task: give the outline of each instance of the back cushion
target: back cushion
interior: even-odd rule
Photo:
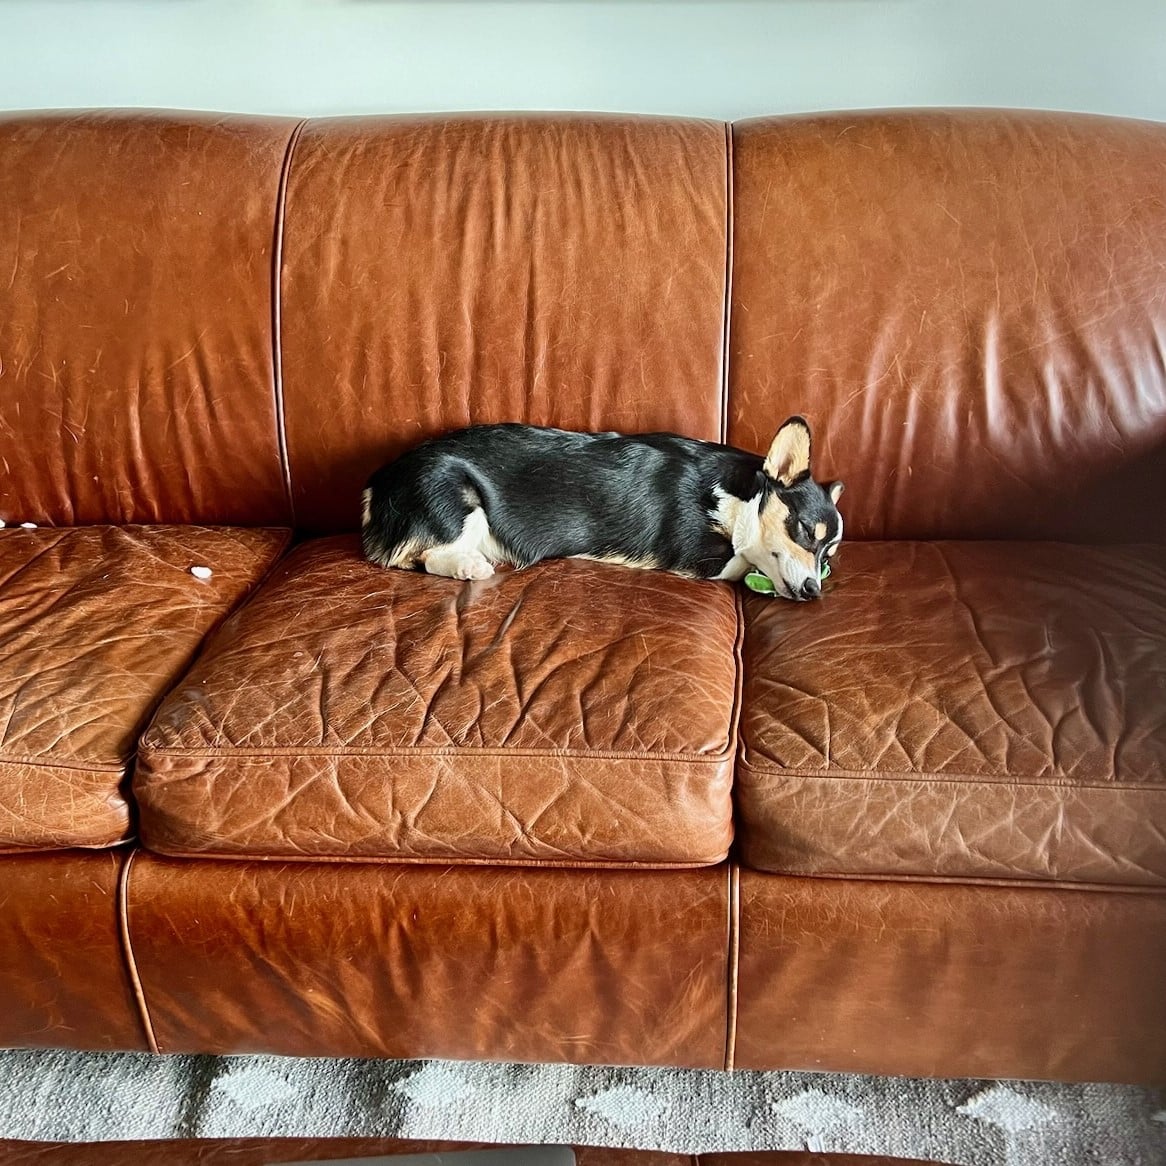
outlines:
[[[714,440],[721,435],[727,203],[727,128],[720,123],[623,117],[522,115],[323,120],[306,125],[291,161],[284,232],[281,317],[287,440],[297,524],[313,531],[334,531],[358,524],[360,491],[370,470],[420,440],[453,427],[507,420],[581,429],[672,430]]]
[[[290,518],[279,454],[273,374],[272,287],[276,208],[284,156],[294,123],[286,120],[139,113],[0,114],[0,519],[50,524],[159,522],[282,523]]]
[[[747,122],[734,126],[735,227],[732,295],[729,435],[732,442],[761,451],[784,416],[801,411],[814,423],[816,473],[844,478],[847,534],[859,537],[1036,537],[1088,540],[1163,539],[1166,526],[1166,126],[1072,115],[968,111],[944,113],[840,114]]]

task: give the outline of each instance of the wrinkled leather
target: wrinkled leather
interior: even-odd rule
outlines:
[[[795,878],[740,871],[740,946],[737,985],[736,1065],[741,1068],[783,1068],[897,1075],[1148,1083],[1166,1081],[1166,996],[1161,989],[1166,970],[1166,896],[1161,893]]]
[[[411,1057],[717,1067],[725,1056],[728,881],[726,870],[597,872],[505,868],[253,863],[166,859],[143,853],[134,863],[128,889],[128,927],[149,1013],[161,1052],[264,1052],[292,1055]]]
[[[717,441],[722,431],[727,208],[727,127],[715,122],[570,114],[361,118],[311,121],[298,141],[289,174],[284,242],[282,339],[288,446],[298,526],[325,534],[358,526],[360,489],[373,468],[424,438],[471,423],[521,421],[573,429],[670,430]]]
[[[74,852],[0,856],[0,1047],[35,1047],[95,1050],[145,1050],[147,1046],[123,958],[118,923],[118,881],[123,852]]]
[[[344,536],[305,543],[278,567],[267,587],[217,634],[191,673],[163,704],[142,743],[135,784],[144,844],[159,852],[307,858],[692,865],[720,862],[729,847],[738,621],[731,587],[582,561],[558,561],[472,583],[374,567],[361,559],[356,538]]]
[[[1025,878],[1067,883],[1166,885],[1166,550],[1157,546],[1101,548],[1040,543],[859,543],[844,547],[824,602],[796,607],[756,597],[747,602],[741,760],[735,790],[742,859],[758,869],[808,874]]]
[[[185,523],[288,524],[290,515],[279,445],[273,372],[272,289],[276,205],[283,160],[294,121],[186,113],[0,113],[0,484],[0,517],[10,524]]]
[[[122,789],[139,735],[158,701],[185,671],[204,638],[272,565],[290,537],[283,531],[180,527],[92,527],[0,531],[0,850],[112,845],[130,832],[130,812]],[[204,580],[191,575],[190,566],[210,566],[214,575]]]
[[[265,1166],[293,1162],[359,1159],[397,1155],[463,1151],[488,1147],[484,1144],[381,1139],[254,1139],[192,1139],[180,1141],[77,1143],[38,1143],[0,1140],[0,1160],[7,1166]],[[778,1151],[691,1155],[651,1151],[579,1146],[574,1148],[576,1166],[940,1166],[914,1159]]]
[[[327,532],[354,526],[364,473],[422,436],[471,421],[518,419],[580,428],[671,429],[763,449],[783,416],[803,410],[815,425],[817,475],[845,477],[848,545],[826,602],[808,607],[749,600],[749,692],[738,797],[745,860],[786,870],[855,873],[853,881],[743,874],[740,982],[728,870],[658,873],[142,860],[130,921],[168,1048],[721,1064],[727,1004],[740,997],[737,1064],[1161,1080],[1163,1063],[1144,1037],[1162,1031],[1162,808],[1162,566],[1148,549],[862,546],[855,538],[970,537],[1159,543],[1166,537],[1163,313],[1165,128],[1069,115],[968,112],[805,116],[734,127],[731,201],[723,124],[583,116],[358,119],[294,124],[286,120],[147,113],[0,115],[0,519],[16,522],[284,523]],[[729,843],[727,784],[738,676],[727,590],[644,575],[613,587],[616,570],[563,564],[474,586],[372,570],[318,546],[223,634],[175,695],[143,772],[150,838],[175,850],[354,860],[390,842],[394,858],[493,863],[713,862]],[[114,593],[43,560],[65,595],[34,643],[35,680],[10,672],[9,703],[40,693],[33,717],[8,722],[44,752],[7,758],[0,789],[8,846],[110,845],[128,829],[119,783],[142,720],[250,582],[209,608],[157,605],[156,558],[136,572],[137,546]],[[0,890],[0,990],[14,1043],[142,1047],[129,1021],[107,902],[116,859],[71,852]],[[108,659],[111,679],[90,691],[81,669]],[[731,345],[723,351],[727,260],[732,265]],[[459,1020],[467,991],[478,1004],[469,1030]],[[78,538],[144,539],[135,528]],[[33,625],[0,628],[18,648]]]
[[[1029,538],[1123,542],[1166,539],[1166,508],[1145,503],[1166,497],[1166,298],[1161,293],[1166,257],[1166,125],[1068,114],[961,110],[825,114],[740,122],[733,126],[734,215],[729,440],[760,452],[770,441],[775,418],[803,411],[813,423],[818,470],[847,480],[843,507],[851,538]]]

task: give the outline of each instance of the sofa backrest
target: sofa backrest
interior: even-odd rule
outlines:
[[[329,531],[356,525],[361,487],[375,466],[424,438],[466,424],[511,420],[573,429],[674,430],[717,441],[722,432],[727,226],[727,130],[721,123],[650,118],[530,115],[350,119],[309,122],[296,145],[288,181],[284,232],[281,318],[287,441],[297,523],[312,531]]]
[[[1075,542],[1166,538],[1166,125],[1067,114],[915,111],[783,118],[739,123],[734,128],[734,257],[730,371],[729,440],[759,450],[784,415],[801,410],[812,420],[821,470],[847,481],[843,504],[849,538],[1060,538]]]
[[[361,483],[375,465],[428,435],[471,422],[518,420],[582,429],[673,430],[762,450],[785,415],[801,411],[814,423],[818,475],[844,477],[848,537],[1035,537],[1166,540],[1166,362],[1166,125],[1061,114],[917,111],[792,117],[740,123],[586,115],[495,115],[293,120],[143,112],[0,115],[0,519],[43,523],[146,522],[293,523],[312,533],[354,528]]]
[[[288,523],[291,514],[278,448],[272,373],[272,252],[279,178],[294,121],[186,114],[76,112],[64,114],[0,114],[0,517],[8,523],[73,524],[153,522]]]

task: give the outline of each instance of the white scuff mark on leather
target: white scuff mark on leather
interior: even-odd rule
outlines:
[[[206,566],[196,565],[189,568],[191,574],[196,578],[203,580],[210,579],[213,574],[212,569]]]

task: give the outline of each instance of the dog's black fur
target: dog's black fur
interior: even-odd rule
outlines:
[[[842,486],[824,487],[811,478],[808,466],[809,434],[804,421],[793,417],[785,426],[805,426],[806,465],[784,481],[767,471],[767,459],[738,449],[666,433],[630,436],[613,433],[581,433],[513,424],[471,427],[425,442],[374,473],[365,492],[364,550],[371,561],[450,574],[427,554],[459,543],[471,514],[481,508],[492,544],[485,558],[524,567],[544,559],[579,556],[661,569],[699,578],[740,577],[746,570],[724,572],[739,556],[733,532],[719,516],[729,498],[744,504],[758,497],[758,515],[771,521],[780,508],[784,538],[815,562],[815,580],[823,554],[837,545],[842,523],[834,502]],[[774,577],[774,563],[749,563]]]

